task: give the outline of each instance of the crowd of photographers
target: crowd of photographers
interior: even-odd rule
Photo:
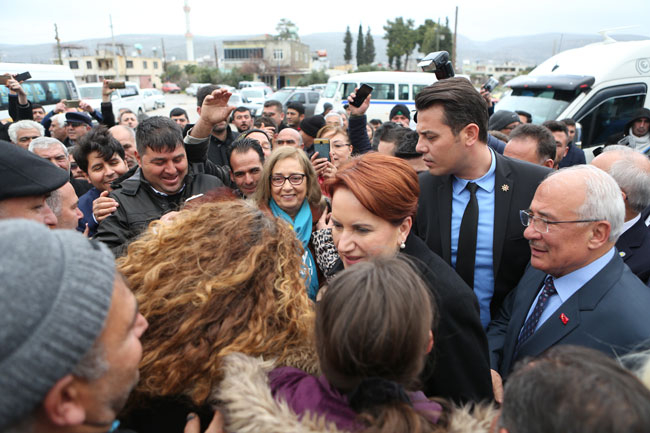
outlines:
[[[267,100],[258,118],[245,107],[229,106],[230,92],[212,84],[199,88],[196,99],[197,121],[192,124],[185,109],[173,107],[168,116],[140,117],[127,109],[115,114],[110,97],[119,83],[104,81],[99,111],[82,101],[61,101],[50,111],[29,100],[16,76],[8,76],[10,118],[0,129],[0,341],[0,432],[227,431],[603,432],[650,431],[650,332],[650,158],[650,110],[642,109],[630,116],[628,125],[588,165],[572,119],[534,124],[530,112],[494,111],[489,85],[477,90],[464,78],[445,78],[426,88],[415,99],[415,111],[400,103],[391,108],[388,121],[367,118],[373,88],[356,89],[341,108],[326,104],[324,112],[306,117],[304,105]]]

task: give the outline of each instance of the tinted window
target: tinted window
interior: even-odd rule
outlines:
[[[289,102],[297,102],[306,103],[305,93],[296,93],[289,98]]]
[[[343,86],[343,91],[341,97],[343,99],[347,99],[347,98],[350,94],[354,92],[355,88],[358,87],[356,83],[344,83]],[[373,94],[373,100],[374,98],[374,92]]]
[[[320,96],[320,94],[316,92],[310,92],[308,95],[309,103],[318,103]]]
[[[57,103],[62,99],[74,99],[78,97],[77,93],[72,91],[72,84],[68,85],[65,81],[41,81],[31,79],[21,84],[26,93],[29,101],[39,103],[43,105],[52,105]],[[8,90],[6,86],[0,86],[0,110],[8,110]]]
[[[581,124],[583,129],[583,147],[587,147],[605,143],[610,136],[618,133],[623,132],[624,127],[630,120],[633,111],[644,106],[645,95],[631,95],[607,99],[587,115],[583,118],[578,120]]]
[[[409,100],[409,85],[407,84],[399,84],[399,88],[398,97],[399,100]]]
[[[374,89],[371,94],[372,100],[395,100],[395,85],[391,83],[392,84],[386,83],[367,83]]]
[[[415,84],[413,86],[413,100],[421,90],[428,86],[429,85]]]

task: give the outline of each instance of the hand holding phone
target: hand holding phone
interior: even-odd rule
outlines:
[[[318,158],[326,158],[329,162],[330,158],[330,140],[322,138],[315,138],[314,141],[314,150],[319,154]]]
[[[18,74],[14,77],[16,81],[21,82],[25,81],[31,78],[31,74],[29,72],[26,72]]]
[[[355,98],[349,103],[355,107],[359,108],[368,96],[373,91],[373,87],[366,84],[362,84],[362,85],[355,93]]]

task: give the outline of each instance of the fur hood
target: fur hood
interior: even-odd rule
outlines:
[[[224,376],[218,389],[213,392],[212,399],[220,402],[220,409],[224,413],[227,431],[241,433],[284,433],[293,432],[316,433],[339,433],[336,425],[315,414],[306,414],[300,419],[284,401],[276,401],[272,396],[268,380],[268,374],[275,366],[275,362],[252,357],[238,353],[225,356],[222,369]],[[450,424],[447,431],[451,433],[488,433],[493,419],[498,412],[492,405],[475,407],[471,414],[469,407],[455,408],[450,417]]]

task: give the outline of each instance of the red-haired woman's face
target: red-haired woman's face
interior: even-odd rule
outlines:
[[[397,227],[388,221],[372,213],[362,205],[352,192],[345,188],[338,188],[334,193],[332,199],[332,211],[331,220],[333,224],[332,232],[335,245],[342,260],[345,268],[359,262],[368,260],[378,256],[389,256],[397,253],[401,243],[405,241],[411,228],[412,218],[408,217]]]

